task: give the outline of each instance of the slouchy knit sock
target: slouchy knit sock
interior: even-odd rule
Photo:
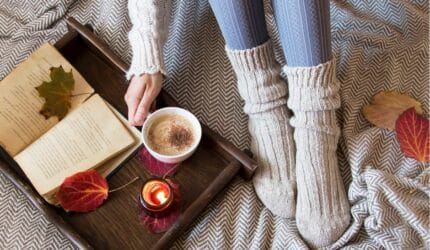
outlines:
[[[312,67],[284,67],[283,69],[287,76],[290,94],[289,95],[288,105],[295,114],[291,119],[291,124],[294,128],[294,138],[297,150],[296,157],[297,203],[296,219],[298,230],[311,247],[323,247],[334,243],[342,234],[350,223],[350,208],[338,165],[336,153],[340,130],[337,124],[335,111],[340,105],[340,97],[338,92],[340,85],[335,75],[335,61],[333,59],[325,63]]]
[[[268,34],[265,21],[264,8],[262,0],[210,0],[210,4],[221,30],[227,45],[231,49],[240,50],[252,48],[262,44],[268,40]]]
[[[229,58],[237,77],[239,93],[245,102],[244,110],[249,116],[249,131],[251,135],[251,149],[255,156],[259,165],[253,179],[254,186],[258,196],[265,206],[275,214],[283,217],[292,218],[295,214],[295,148],[293,140],[293,131],[289,124],[289,116],[287,108],[287,85],[280,78],[280,66],[275,61],[270,41],[257,47],[245,50],[236,50],[226,49]]]

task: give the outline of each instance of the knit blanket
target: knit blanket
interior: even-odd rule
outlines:
[[[416,249],[430,247],[429,220],[429,168],[403,156],[394,132],[372,126],[364,117],[361,110],[370,101],[371,97],[383,90],[394,90],[412,96],[423,104],[424,114],[429,114],[428,13],[428,2],[424,0],[389,0],[385,1],[333,0],[331,4],[332,43],[337,62],[337,76],[341,83],[342,108],[338,112],[342,133],[338,154],[343,179],[347,188],[351,209],[352,221],[346,232],[332,247],[351,249]],[[242,112],[243,104],[238,94],[234,75],[224,51],[224,42],[209,6],[206,0],[173,1],[168,41],[164,49],[169,77],[164,86],[183,106],[191,110],[206,124],[242,149],[249,147],[246,116]],[[124,60],[129,62],[131,57],[127,36],[130,25],[127,15],[127,0],[1,0],[0,5],[0,80],[4,78],[14,67],[45,41],[55,43],[67,30],[64,20],[71,15],[81,22],[92,25],[96,33]],[[294,220],[275,217],[258,200],[251,184],[238,177],[210,205],[204,212],[174,244],[174,249],[307,249],[306,244],[299,235]],[[0,174],[0,249],[34,248],[41,249],[71,249],[74,245],[39,213],[25,197],[4,175]],[[266,0],[267,21],[276,45],[277,41],[270,3]],[[279,46],[274,46],[279,61],[283,62]]]

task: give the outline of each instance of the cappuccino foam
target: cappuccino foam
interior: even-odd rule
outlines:
[[[158,117],[153,121],[148,130],[148,142],[150,147],[159,154],[172,156],[181,154],[187,151],[193,144],[195,137],[193,133],[193,127],[191,123],[181,115],[173,114],[165,114]]]

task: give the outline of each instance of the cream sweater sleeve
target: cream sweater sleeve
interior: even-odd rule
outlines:
[[[166,41],[168,26],[168,18],[170,11],[170,0],[129,0],[128,5],[129,15],[132,25],[132,27],[128,35],[132,50],[132,60],[130,68],[126,75],[128,80],[134,75],[140,75],[146,73],[152,74],[160,71],[162,74],[166,75],[166,73],[163,56],[163,47]]]

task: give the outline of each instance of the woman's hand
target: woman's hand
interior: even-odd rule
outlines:
[[[128,120],[130,125],[135,126],[142,126],[152,104],[160,92],[161,90],[163,76],[160,72],[153,74],[144,74],[140,76],[133,76],[130,83],[127,91],[124,98],[126,103],[128,107]]]

